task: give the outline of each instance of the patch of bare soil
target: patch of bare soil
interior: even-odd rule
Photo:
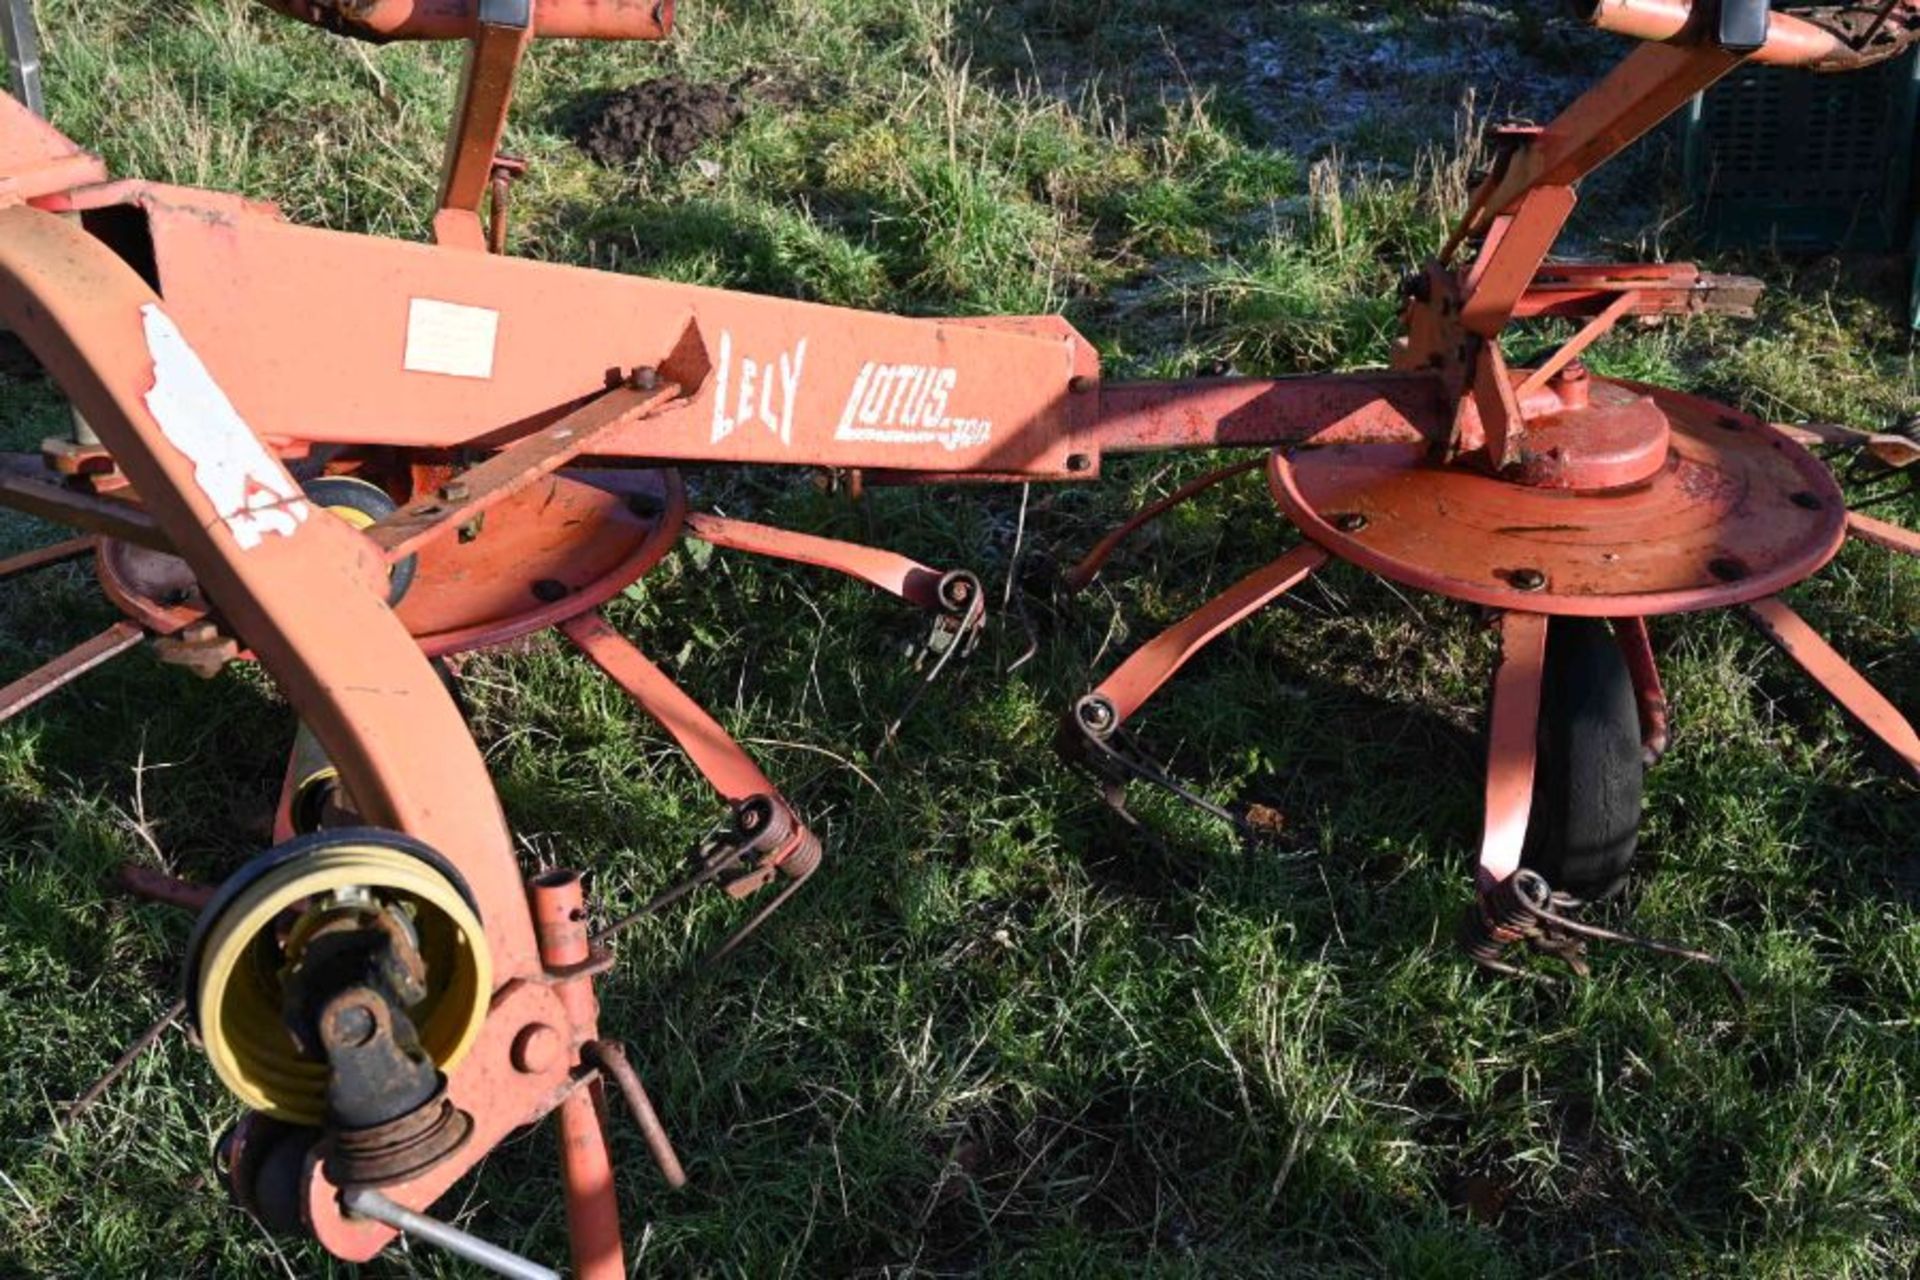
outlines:
[[[723,136],[739,122],[745,110],[738,92],[727,86],[692,82],[671,76],[644,81],[611,94],[585,111],[573,128],[573,139],[590,158],[607,167],[621,167],[649,157],[672,166],[683,162],[708,141]]]

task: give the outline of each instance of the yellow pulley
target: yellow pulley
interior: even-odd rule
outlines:
[[[457,872],[429,848],[392,831],[358,828],[322,832],[289,841],[248,864],[227,881],[199,918],[188,952],[187,997],[206,1053],[219,1079],[251,1109],[294,1124],[319,1125],[326,1119],[327,1066],[321,1058],[302,1049],[283,1018],[289,957],[283,952],[284,919],[302,906],[345,893],[365,896],[406,916],[425,968],[427,995],[407,1011],[423,1047],[442,1071],[450,1071],[466,1055],[482,1027],[492,992],[491,957],[475,906]]]

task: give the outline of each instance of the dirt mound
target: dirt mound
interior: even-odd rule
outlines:
[[[641,82],[606,96],[585,112],[573,131],[574,140],[593,160],[610,167],[622,166],[649,156],[671,165],[685,161],[707,140],[722,136],[740,120],[744,109],[738,93],[726,86],[696,83],[671,76]]]

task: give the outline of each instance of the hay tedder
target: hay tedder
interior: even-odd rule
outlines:
[[[1087,342],[1059,317],[913,320],[520,260],[502,253],[515,161],[498,152],[517,64],[534,36],[656,39],[669,33],[672,0],[268,0],[287,16],[360,39],[465,39],[469,46],[429,245],[310,229],[236,196],[116,178],[16,98],[0,97],[0,317],[72,403],[73,431],[0,462],[0,503],[75,528],[77,538],[0,563],[0,577],[86,556],[124,621],[0,691],[3,718],[136,646],[211,676],[233,661],[258,661],[300,718],[272,847],[212,891],[144,876],[131,887],[199,909],[184,968],[187,1015],[219,1078],[248,1109],[223,1149],[231,1191],[269,1226],[310,1235],[341,1259],[368,1260],[406,1230],[510,1275],[552,1274],[423,1215],[509,1133],[557,1111],[575,1274],[625,1274],[603,1115],[608,1082],[625,1098],[669,1182],[683,1174],[631,1062],[598,1025],[593,980],[613,962],[573,872],[523,875],[481,757],[436,660],[555,628],[668,732],[726,801],[726,818],[649,912],[710,886],[744,901],[737,941],[821,866],[821,844],[750,757],[599,611],[683,539],[848,573],[931,614],[926,659],[936,671],[971,645],[985,612],[980,581],[879,550],[690,511],[678,467],[779,466],[858,472],[864,485],[1095,480],[1108,454],[1258,447],[1265,456],[1206,475],[1117,529],[1067,576],[1084,585],[1127,534],[1176,503],[1259,466],[1298,544],[1135,652],[1068,711],[1062,741],[1119,799],[1128,784],[1156,784],[1240,822],[1172,777],[1125,732],[1139,709],[1205,645],[1338,558],[1398,583],[1494,611],[1502,645],[1491,696],[1484,832],[1464,941],[1477,961],[1504,970],[1524,942],[1572,961],[1597,930],[1576,912],[1620,886],[1634,856],[1643,771],[1667,743],[1666,711],[1646,619],[1738,607],[1904,766],[1920,774],[1920,744],[1908,722],[1778,598],[1827,564],[1848,536],[1919,555],[1920,537],[1848,509],[1817,448],[1894,472],[1920,455],[1908,438],[1774,425],[1678,392],[1590,376],[1580,355],[1624,318],[1751,312],[1759,285],[1682,266],[1560,265],[1548,260],[1585,176],[1744,61],[1843,71],[1892,56],[1920,35],[1913,1],[1774,13],[1765,0],[1587,0],[1587,22],[1646,42],[1550,125],[1500,130],[1494,160],[1443,253],[1405,281],[1403,334],[1388,370],[1340,376],[1110,384]],[[1509,368],[1502,332],[1536,316],[1574,320],[1573,335],[1534,368]]]

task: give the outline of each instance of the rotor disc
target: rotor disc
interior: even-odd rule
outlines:
[[[1666,467],[1645,483],[1603,492],[1560,491],[1514,483],[1469,467],[1437,463],[1423,444],[1342,444],[1273,454],[1268,473],[1278,504],[1308,537],[1334,554],[1393,581],[1452,598],[1503,609],[1593,617],[1647,616],[1722,607],[1769,596],[1814,574],[1832,558],[1845,538],[1846,515],[1842,493],[1824,464],[1768,424],[1702,400],[1659,389],[1620,384],[1651,397],[1672,423],[1671,448]]]

